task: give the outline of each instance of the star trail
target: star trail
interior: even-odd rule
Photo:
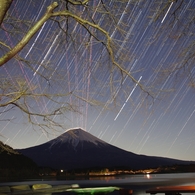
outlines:
[[[43,143],[56,137],[71,128],[80,127],[103,140],[123,149],[139,154],[176,158],[184,160],[195,160],[195,143],[195,99],[194,82],[195,69],[193,55],[195,28],[194,24],[195,12],[195,1],[189,0],[168,1],[163,4],[161,0],[141,1],[130,1],[116,4],[112,0],[104,4],[111,7],[118,6],[113,13],[117,15],[117,20],[110,22],[110,18],[98,12],[100,8],[101,1],[91,1],[90,6],[94,9],[89,12],[86,7],[79,6],[77,13],[85,19],[88,13],[91,14],[92,20],[108,31],[114,43],[115,58],[137,80],[137,84],[110,64],[107,50],[101,43],[100,38],[105,41],[100,32],[96,34],[95,29],[90,28],[91,32],[97,35],[97,39],[88,35],[86,30],[71,18],[69,23],[61,16],[61,24],[57,23],[55,19],[46,21],[41,28],[19,54],[24,60],[12,60],[0,67],[1,78],[9,78],[12,87],[21,87],[20,79],[26,82],[29,92],[46,93],[53,94],[52,98],[42,97],[32,97],[26,101],[30,104],[29,111],[36,111],[42,114],[50,112],[57,106],[58,101],[62,107],[66,106],[67,110],[57,110],[51,118],[64,127],[45,131],[38,126],[33,126],[28,120],[27,116],[16,108],[12,109],[10,105],[0,108],[0,140],[14,148],[25,148]],[[21,39],[31,26],[45,13],[47,6],[51,4],[52,0],[31,1],[21,0],[14,0],[9,10],[8,16],[1,26],[0,41],[12,47]],[[43,121],[37,116],[32,116],[32,121],[38,124]],[[1,56],[7,51],[1,46]],[[58,10],[63,9],[60,0]],[[139,83],[144,86],[144,91],[140,88]],[[64,31],[68,27],[70,33]],[[64,115],[58,115],[63,111]]]

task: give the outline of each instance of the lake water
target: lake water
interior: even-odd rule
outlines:
[[[192,185],[195,186],[195,173],[180,173],[178,174],[154,174],[132,175],[116,176],[96,177],[92,177],[86,180],[86,179],[63,180],[58,180],[54,179],[50,180],[37,180],[14,182],[0,183],[0,186],[9,185],[7,186],[17,185],[21,185],[26,184],[30,185],[37,184],[37,183],[42,184],[59,185],[71,185],[76,184],[80,186],[81,188],[92,187],[99,187],[114,186],[119,187],[125,189],[132,189],[133,191],[133,195],[148,195],[144,192],[148,189],[153,187],[164,186],[188,185]],[[53,195],[56,194],[54,195],[76,194],[72,192],[63,192],[61,193],[53,193]],[[107,193],[109,195],[120,194],[118,190],[113,192]],[[195,193],[187,193],[190,195],[195,195]],[[160,193],[157,195],[161,195]]]

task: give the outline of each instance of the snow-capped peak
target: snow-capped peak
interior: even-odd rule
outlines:
[[[55,139],[51,141],[53,145],[61,143],[70,143],[75,148],[79,143],[80,142],[91,142],[96,145],[98,145],[98,143],[102,143],[105,144],[107,143],[103,141],[92,135],[84,130],[80,128],[77,128],[73,129],[69,129],[64,132],[66,133],[64,133]]]

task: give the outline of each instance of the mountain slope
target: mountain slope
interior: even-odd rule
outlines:
[[[135,154],[121,149],[105,142],[88,133],[81,129],[73,129],[66,132],[60,136],[46,143],[37,146],[19,150],[18,151],[32,159],[40,166],[45,166],[54,168],[59,169],[78,169],[98,167],[109,168],[124,167],[132,169],[141,169],[157,167],[166,165],[181,164],[189,164],[190,162],[186,161],[182,161],[173,159],[158,157],[153,157]]]
[[[38,172],[38,167],[31,159],[16,151],[12,148],[10,146],[3,144],[0,140],[0,181],[4,181],[10,178],[17,177],[31,177],[37,174]]]
[[[21,154],[9,146],[4,144],[0,140],[0,169],[6,168],[10,169],[11,168],[19,168],[17,169],[24,168],[32,168],[36,167],[36,165],[31,159],[27,157],[22,154]]]

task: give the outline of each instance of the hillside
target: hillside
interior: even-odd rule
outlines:
[[[4,144],[0,140],[0,180],[3,181],[9,180],[11,178],[15,178],[15,177],[19,178],[30,177],[37,175],[38,171],[38,168],[35,162],[34,162],[29,158],[20,153],[9,146]]]

